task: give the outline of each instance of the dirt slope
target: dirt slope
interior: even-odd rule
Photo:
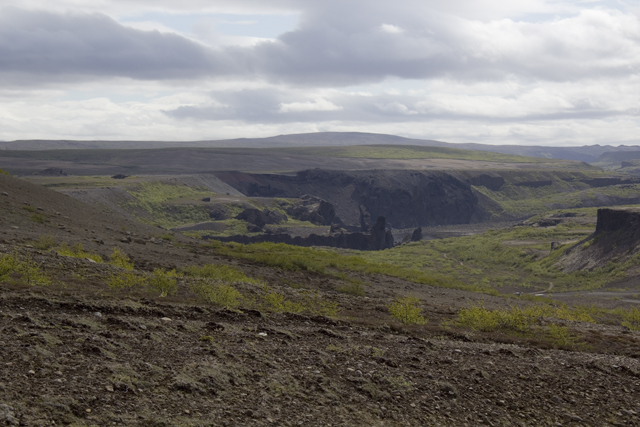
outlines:
[[[49,426],[54,425],[201,426],[330,426],[475,426],[640,425],[640,334],[604,325],[588,326],[592,338],[601,340],[593,354],[530,347],[527,342],[439,328],[442,319],[451,319],[459,308],[484,300],[488,307],[503,305],[504,299],[455,290],[433,288],[383,276],[367,277],[367,298],[335,293],[336,278],[305,272],[288,272],[221,257],[178,235],[171,244],[154,237],[158,230],[128,221],[49,190],[0,175],[0,208],[0,255],[16,250],[23,256],[29,255],[58,282],[48,288],[0,283],[0,425]],[[104,278],[116,267],[58,255],[31,247],[30,241],[48,232],[59,241],[82,242],[87,249],[105,254],[116,244],[123,248],[142,269],[206,263],[232,263],[285,293],[299,292],[284,283],[299,283],[341,306],[340,319],[252,310],[228,311],[196,302],[184,288],[173,298],[160,298],[142,293],[113,292],[104,286]],[[424,313],[431,320],[426,327],[400,327],[391,322],[385,306],[394,295],[413,290],[425,300]],[[33,214],[43,215],[44,222],[33,221]]]

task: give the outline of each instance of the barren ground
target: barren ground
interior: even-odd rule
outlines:
[[[533,339],[442,328],[442,320],[452,319],[460,308],[482,301],[490,308],[528,302],[421,285],[385,276],[361,276],[368,284],[366,298],[336,292],[340,279],[308,272],[289,272],[224,257],[178,234],[171,243],[157,237],[165,231],[142,225],[45,189],[0,174],[0,214],[0,253],[18,252],[33,259],[56,280],[50,287],[0,284],[0,425],[39,425],[238,426],[242,425],[393,426],[475,426],[640,425],[640,334],[617,326],[574,323],[566,325],[581,332],[589,348],[585,351],[564,351]],[[342,313],[336,318],[241,308],[239,313],[200,303],[184,288],[174,297],[162,298],[145,293],[114,291],[104,286],[104,278],[114,267],[59,255],[33,247],[33,241],[48,233],[59,242],[82,243],[87,250],[106,256],[115,245],[127,252],[140,270],[215,263],[236,265],[251,277],[260,277],[270,286],[290,295],[300,291],[286,284],[295,283],[339,304]],[[410,290],[421,297],[425,316],[429,318],[427,326],[401,326],[390,319],[386,306],[392,297]],[[44,222],[32,220],[33,213],[42,215]],[[256,291],[249,285],[242,285],[245,293]]]

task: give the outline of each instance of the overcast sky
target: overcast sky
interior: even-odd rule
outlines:
[[[454,142],[542,145],[640,144],[640,1],[495,0],[191,0],[20,0],[0,0],[0,140],[36,139],[183,140],[221,139],[323,131],[361,131]]]

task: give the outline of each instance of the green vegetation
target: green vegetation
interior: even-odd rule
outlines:
[[[265,288],[266,292],[263,298],[264,302],[262,307],[267,310],[275,312],[287,312],[296,313],[307,312],[313,314],[318,314],[333,317],[337,316],[339,311],[338,303],[326,301],[321,298],[317,292],[312,294],[308,292],[303,292],[301,299],[297,301],[289,300],[282,294]]]
[[[549,159],[512,155],[481,151],[477,151],[442,147],[433,147],[402,145],[365,145],[361,146],[327,147],[318,148],[314,147],[287,147],[286,152],[293,152],[297,154],[318,156],[333,157],[389,159],[453,159],[494,162],[529,163],[541,163],[564,164],[568,162]]]
[[[615,313],[621,316],[623,320],[622,322],[622,326],[625,326],[631,329],[631,330],[640,331],[640,308],[636,307],[626,310],[622,309],[614,310],[614,314]]]
[[[197,277],[209,279],[212,279],[219,282],[232,283],[239,282],[256,284],[261,282],[259,280],[251,278],[245,275],[242,270],[235,267],[224,265],[209,264],[201,267],[193,266],[186,267],[181,270],[186,274],[193,277]]]
[[[365,296],[366,294],[364,289],[364,285],[360,282],[352,282],[338,287],[335,289],[339,292],[349,294],[356,296]]]
[[[572,172],[568,171],[519,171],[518,173],[508,172],[500,173],[505,179],[505,184],[498,190],[491,190],[483,186],[474,186],[473,188],[499,204],[502,210],[494,212],[494,217],[500,217],[505,215],[519,217],[541,213],[557,208],[572,209],[593,205],[598,198],[604,196],[612,198],[632,200],[640,196],[640,185],[614,185],[605,187],[591,188],[585,181],[602,176],[601,172],[589,171]],[[542,183],[550,183],[550,185],[535,186],[535,182]]]
[[[210,245],[217,253],[227,256],[251,260],[266,265],[290,271],[308,271],[323,274],[328,274],[346,280],[352,279],[348,276],[347,272],[361,272],[375,274],[381,274],[403,278],[418,283],[437,286],[482,291],[483,288],[473,285],[469,285],[441,274],[432,271],[428,272],[402,266],[398,266],[385,262],[381,259],[371,260],[365,259],[366,253],[346,255],[330,249],[320,248],[307,248],[278,243],[261,243],[245,245],[234,243],[224,243],[213,241]],[[377,252],[382,255],[389,253],[389,250]]]
[[[201,280],[190,283],[189,287],[197,296],[198,300],[227,308],[235,308],[239,306],[244,296],[232,286],[224,283],[216,283],[209,280]]]
[[[5,175],[10,176],[12,175],[8,172],[0,168],[0,175]]]
[[[145,287],[148,282],[148,277],[141,275],[139,275],[132,271],[122,271],[109,277],[107,281],[108,286],[113,289],[130,289],[138,287]]]
[[[177,279],[183,275],[173,270],[168,271],[160,268],[155,268],[153,274],[148,280],[148,284],[150,288],[159,293],[159,297],[166,297],[177,293]]]
[[[66,242],[54,249],[59,255],[77,258],[89,259],[102,264],[103,260],[99,255],[95,254],[85,251],[83,245],[80,243],[75,244],[71,249]]]
[[[179,204],[183,201],[194,201],[211,195],[211,191],[204,188],[193,188],[182,185],[173,185],[157,181],[143,182],[125,189],[135,200],[126,203],[125,208],[130,211],[142,210],[148,215],[138,215],[140,221],[169,228],[182,225],[208,221],[209,216],[204,206],[197,206],[189,204]]]
[[[35,248],[43,250],[48,250],[54,247],[55,245],[55,240],[53,236],[49,235],[42,235],[44,236],[40,236],[38,240],[31,243]]]
[[[30,220],[37,223],[43,223],[47,220],[46,219],[43,214],[38,213],[34,213],[30,216]]]
[[[29,256],[20,256],[16,250],[10,254],[2,254],[0,257],[0,281],[22,284],[46,286],[51,284],[51,280]]]
[[[126,270],[131,271],[135,268],[129,257],[122,251],[118,247],[114,247],[111,255],[110,256],[109,264],[113,265],[117,267],[122,268]]]
[[[541,228],[526,226],[492,230],[477,235],[410,243],[384,251],[359,252],[359,256],[372,263],[382,262],[392,264],[398,269],[418,270],[425,274],[434,271],[450,276],[452,280],[473,284],[475,289],[487,292],[504,287],[528,288],[546,290],[552,282],[554,290],[565,290],[596,289],[615,279],[624,277],[628,269],[640,262],[640,255],[634,256],[623,262],[613,260],[603,267],[566,274],[558,263],[565,250],[573,244],[590,235],[594,228],[585,224],[569,222],[555,227]],[[550,251],[551,242],[567,242],[553,251]]]
[[[392,317],[407,325],[412,324],[416,324],[421,325],[427,323],[428,319],[427,319],[421,315],[422,308],[421,307],[421,300],[415,297],[408,296],[397,298],[388,308]]]

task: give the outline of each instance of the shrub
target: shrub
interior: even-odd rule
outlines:
[[[45,273],[41,271],[40,267],[29,257],[23,257],[22,261],[15,250],[13,253],[0,255],[0,280],[5,281],[12,281],[29,285],[37,285],[46,286],[52,283]]]
[[[633,330],[640,331],[640,308],[635,307],[630,309],[623,312],[622,313],[623,320],[622,325],[627,327]]]
[[[160,292],[160,297],[164,297],[175,294],[177,291],[177,278],[182,276],[174,270],[167,271],[158,267],[157,269],[154,269],[153,274],[148,280],[148,285],[156,291]]]
[[[52,235],[45,235],[39,237],[38,241],[32,242],[32,246],[33,246],[38,249],[44,250],[48,250],[55,246],[55,241]]]
[[[415,297],[407,296],[408,297],[398,298],[388,307],[390,315],[404,324],[424,324],[429,320],[421,315],[421,303],[419,299]]]
[[[5,171],[4,170],[0,168],[0,175],[4,175],[11,176],[11,174],[9,172]]]
[[[30,218],[33,222],[40,223],[44,223],[46,219],[45,219],[44,215],[37,213],[33,213],[30,217]]]
[[[287,300],[283,294],[273,291],[268,293],[264,296],[264,300],[266,304],[266,309],[276,312],[282,312],[299,313],[305,310],[304,306],[300,303]]]
[[[234,308],[240,305],[242,294],[230,285],[215,283],[209,280],[200,280],[190,285],[190,289],[194,292],[199,300],[226,308]]]
[[[83,245],[80,243],[75,244],[71,249],[67,243],[62,243],[60,246],[54,249],[59,255],[77,258],[81,258],[90,259],[101,264],[103,261],[99,255],[90,253],[85,251]]]
[[[258,283],[261,281],[246,276],[242,270],[232,266],[210,264],[200,267],[195,266],[185,267],[182,271],[191,276],[212,279],[222,282],[227,282],[231,283],[235,282],[254,283]]]
[[[109,264],[122,268],[129,271],[133,270],[134,266],[129,257],[122,251],[118,247],[114,247],[111,256],[110,254],[110,259]]]
[[[359,282],[356,282],[352,283],[346,284],[335,289],[339,292],[350,294],[356,296],[362,296],[362,297],[366,295],[365,292],[363,284]]]
[[[143,286],[147,284],[147,278],[143,276],[137,276],[134,272],[130,271],[126,271],[110,276],[107,281],[108,287],[115,289],[129,289],[133,288],[137,286]]]
[[[164,233],[157,236],[158,238],[166,241],[170,241],[170,242],[174,240],[174,236],[172,234],[168,233]]]

